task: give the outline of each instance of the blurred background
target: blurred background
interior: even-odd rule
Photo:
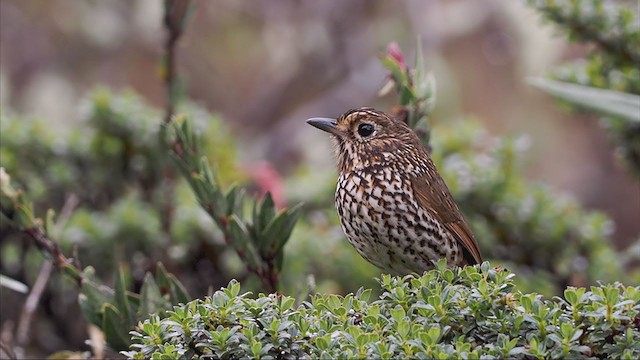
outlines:
[[[412,66],[416,41],[422,44],[427,65],[437,81],[436,105],[431,117],[434,142],[447,137],[462,139],[470,120],[488,140],[513,136],[521,153],[519,167],[526,182],[546,184],[558,197],[576,198],[576,206],[604,213],[603,230],[613,249],[624,250],[637,240],[640,233],[640,185],[623,165],[597,116],[572,112],[526,82],[527,77],[543,76],[564,61],[584,58],[591,47],[571,44],[524,2],[499,0],[367,1],[218,1],[198,1],[177,48],[180,86],[189,102],[184,111],[199,115],[211,162],[218,164],[221,183],[241,182],[258,195],[269,189],[280,203],[305,202],[305,211],[285,251],[284,292],[295,295],[311,282],[321,291],[344,293],[375,284],[376,269],[360,259],[344,240],[332,207],[336,173],[330,139],[303,121],[314,116],[335,117],[349,109],[364,106],[389,111],[398,100],[392,95],[377,96],[389,77],[379,60],[390,42],[398,42]],[[99,101],[111,103],[112,111],[128,122],[131,109],[145,115],[135,121],[138,133],[129,133],[132,147],[153,142],[154,127],[161,122],[166,90],[161,78],[164,49],[163,2],[155,0],[72,1],[4,0],[0,2],[0,104],[2,111],[2,166],[35,197],[39,209],[72,207],[57,237],[68,253],[76,250],[83,265],[93,265],[107,280],[118,262],[127,260],[138,279],[160,259],[187,287],[195,298],[228,282],[231,277],[239,278],[248,289],[258,286],[231,250],[225,249],[219,233],[184,185],[178,185],[175,222],[168,234],[143,199],[154,197],[144,191],[154,183],[153,176],[136,191],[127,185],[114,189],[118,173],[106,139],[83,139],[77,132],[101,126]],[[43,299],[42,323],[34,332],[35,354],[48,354],[56,350],[83,347],[85,326],[64,324],[76,306],[74,288],[60,279]],[[7,228],[1,228],[2,273],[31,285],[43,256],[22,244]],[[107,168],[80,167],[73,172],[64,165],[45,171],[31,165],[45,160],[28,158],[49,145],[53,154],[104,154],[85,164],[101,164]],[[24,296],[2,289],[2,331],[14,326]],[[585,285],[598,279],[579,281],[569,275],[556,285]],[[535,290],[552,296],[559,289],[553,286]],[[553,266],[544,276],[553,284]],[[499,263],[502,257],[489,252],[489,258]],[[83,179],[93,173],[97,185]]]

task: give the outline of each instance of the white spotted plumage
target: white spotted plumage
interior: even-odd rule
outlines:
[[[454,263],[460,261],[461,252],[457,248],[457,243],[417,202],[410,190],[411,185],[397,176],[397,170],[390,167],[358,170],[347,173],[341,173],[338,180],[335,199],[342,228],[348,240],[358,252],[370,262],[383,269],[398,274],[424,271],[433,267],[432,260],[445,257]],[[444,249],[445,253],[436,253],[433,249]],[[349,204],[348,208],[340,205]]]

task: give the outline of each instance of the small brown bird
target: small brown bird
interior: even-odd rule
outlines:
[[[348,111],[337,119],[323,118],[314,118],[307,120],[310,125],[330,133],[335,143],[339,175],[335,197],[336,205],[342,227],[349,241],[364,258],[383,270],[398,274],[421,273],[434,267],[433,262],[445,257],[449,264],[459,266],[478,264],[482,262],[477,243],[429,155],[417,136],[404,122],[382,112],[367,108]]]

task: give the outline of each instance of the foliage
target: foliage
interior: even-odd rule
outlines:
[[[610,117],[603,125],[609,132],[619,151],[634,176],[640,177],[640,125],[637,119],[640,112],[640,73],[640,20],[638,12],[621,4],[600,0],[582,0],[578,1],[562,0],[529,0],[529,4],[541,13],[545,19],[553,23],[560,29],[568,34],[570,40],[596,45],[586,60],[580,60],[564,65],[552,71],[551,77],[566,83],[542,84],[541,89],[581,109],[593,109]],[[610,93],[594,101],[595,88],[625,93],[621,94]],[[609,101],[608,110],[601,107],[608,97]],[[571,84],[583,85],[582,89]]]
[[[138,321],[146,319],[152,314],[162,315],[175,304],[186,303],[191,299],[183,285],[171,274],[167,273],[163,266],[159,263],[156,278],[150,273],[146,274],[139,294],[128,292],[127,287],[129,274],[123,267],[117,272],[115,285],[113,289],[102,284],[94,275],[95,271],[92,267],[88,267],[83,270],[83,274],[78,301],[84,317],[91,323],[99,327],[104,333],[106,342],[113,349],[125,349],[131,343],[127,331],[133,328]]]
[[[640,96],[611,90],[602,89],[580,85],[540,78],[529,79],[531,84],[557,97],[581,107],[603,114],[621,118],[628,121],[635,122],[640,122],[640,112],[638,112],[638,107],[640,103]]]
[[[235,280],[209,298],[170,308],[190,299],[186,289],[196,295],[253,272],[243,283],[252,289],[295,291],[300,302],[319,287],[322,291],[343,292],[365,285],[379,272],[363,260],[344,242],[333,210],[316,204],[277,211],[271,196],[247,201],[240,185],[228,185],[246,180],[236,162],[235,142],[219,118],[190,103],[174,104],[179,88],[170,75],[173,65],[163,69],[172,108],[187,115],[168,117],[161,127],[162,112],[145,104],[134,92],[113,93],[100,88],[86,100],[81,126],[57,133],[43,121],[26,121],[4,109],[0,126],[0,163],[28,192],[33,204],[2,175],[1,267],[4,279],[29,284],[42,259],[29,261],[34,250],[27,244],[37,244],[71,278],[81,294],[52,286],[43,300],[53,318],[67,327],[73,308],[54,304],[78,302],[86,319],[101,328],[111,349],[125,349],[132,340],[126,333],[147,316],[134,333],[131,356],[165,358],[213,354],[217,357],[399,357],[556,357],[587,356],[638,357],[638,289],[617,283],[584,289],[565,288],[569,285],[587,285],[602,281],[640,282],[640,271],[622,271],[635,257],[617,254],[609,242],[612,224],[604,214],[588,211],[549,187],[529,183],[521,169],[526,140],[510,138],[492,139],[475,120],[434,125],[428,119],[435,100],[434,80],[425,70],[419,46],[414,69],[410,69],[398,47],[391,46],[381,61],[390,71],[390,85],[399,95],[399,106],[393,110],[419,134],[473,228],[485,257],[497,261],[519,275],[514,279],[522,293],[515,290],[510,272],[484,266],[449,270],[442,265],[421,277],[382,278],[383,295],[371,304],[366,299],[378,289],[361,290],[355,295],[315,295],[297,307],[293,298],[272,294],[253,299],[239,293],[239,285]],[[625,58],[637,55],[635,26],[623,9],[614,17],[596,1],[572,1],[570,6],[593,4],[593,17],[587,22],[557,5],[565,1],[534,2],[554,22],[566,24],[578,35],[580,27],[601,26],[598,43],[603,51],[594,52],[586,65],[561,80],[638,95],[640,72]],[[637,123],[615,117],[606,123],[632,160],[638,152]],[[312,191],[299,191],[309,197],[331,198],[332,186],[318,185],[316,173]],[[190,8],[181,6],[175,19],[165,18],[181,33]],[[526,291],[565,295],[565,299],[546,300]],[[34,215],[50,208],[61,209],[57,218],[51,210],[43,221]],[[288,186],[302,187],[300,178],[290,177]],[[593,30],[578,38],[591,42]],[[80,262],[92,265],[81,270]],[[60,240],[60,248],[49,236]],[[73,251],[74,259],[64,257]]]
[[[187,180],[200,204],[224,233],[225,242],[233,248],[245,263],[248,270],[259,276],[266,290],[273,292],[277,290],[278,272],[282,269],[283,257],[283,248],[290,236],[297,219],[299,206],[277,212],[271,196],[268,192],[262,202],[253,202],[252,222],[250,223],[243,219],[244,201],[244,192],[236,187],[231,187],[225,194],[218,184],[206,159],[202,157],[200,140],[192,129],[190,121],[183,117],[178,117],[169,124],[170,129],[167,141],[171,155],[183,175]]]
[[[117,270],[119,262],[131,262],[135,282],[139,285],[146,271],[152,270],[156,262],[188,262],[193,247],[213,248],[207,254],[221,256],[222,241],[215,242],[217,235],[213,229],[193,220],[202,215],[191,195],[178,183],[175,189],[168,188],[162,179],[169,164],[159,137],[160,111],[145,104],[137,95],[130,91],[115,94],[105,89],[96,89],[84,103],[80,125],[68,130],[50,131],[44,121],[27,119],[11,114],[2,116],[0,136],[1,148],[0,164],[28,194],[36,212],[43,213],[47,208],[61,209],[55,235],[63,251],[68,253],[74,248],[83,263],[102,265],[95,270],[103,277],[108,277]],[[220,119],[191,104],[185,104],[179,108],[192,114],[193,126],[212,142],[202,148],[202,153],[215,160],[221,177],[227,182],[241,179],[235,160],[235,147]],[[11,253],[20,242],[19,234],[4,221],[0,226],[3,236],[2,253]],[[174,198],[174,207],[192,217],[168,216],[161,209],[165,198]],[[20,268],[19,257],[5,258],[3,263],[10,269]],[[180,257],[167,257],[171,254],[186,254]],[[8,270],[11,275],[22,271]]]
[[[12,114],[3,114],[1,124],[2,164],[10,174],[28,190],[34,199],[62,208],[65,200],[64,195],[72,193],[83,203],[94,209],[102,209],[125,192],[125,188],[133,186],[149,195],[158,185],[164,160],[156,155],[160,149],[158,139],[158,111],[145,105],[137,95],[129,91],[115,97],[105,89],[96,89],[84,104],[83,123],[91,128],[74,129],[68,134],[52,132],[43,121],[26,121]],[[68,137],[69,141],[60,141],[62,136]]]
[[[529,4],[538,11],[548,20],[559,25],[568,35],[571,40],[582,42],[594,42],[602,51],[601,55],[614,66],[627,68],[635,68],[640,60],[640,26],[637,22],[637,16],[632,9],[612,2],[601,0],[529,0]]]
[[[254,300],[247,293],[240,295],[240,283],[233,281],[210,297],[175,307],[164,320],[154,316],[140,324],[132,334],[135,343],[130,352],[123,352],[127,357],[160,359],[177,358],[320,358],[325,359],[348,358],[525,358],[612,357],[630,359],[640,357],[640,287],[624,286],[619,283],[583,288],[567,288],[563,297],[546,300],[536,293],[525,294],[515,290],[511,272],[498,268],[493,268],[486,262],[479,266],[449,269],[444,261],[440,261],[435,269],[421,276],[411,275],[402,278],[385,275],[379,280],[384,292],[377,301],[369,302],[370,290],[361,289],[354,295],[317,295],[297,306],[296,299],[286,296],[261,294]]]
[[[392,43],[388,46],[386,54],[380,58],[382,65],[390,71],[390,79],[389,84],[382,89],[381,94],[384,95],[389,87],[394,87],[398,97],[400,109],[396,111],[398,116],[404,119],[407,124],[414,130],[427,149],[431,150],[429,142],[431,135],[430,131],[431,125],[429,121],[429,114],[435,105],[435,97],[436,93],[435,80],[432,74],[427,71],[424,60],[420,41],[417,41],[415,64],[411,69],[405,62],[405,58],[397,44]]]
[[[49,238],[50,229],[53,225],[53,213],[49,212],[46,220],[36,217],[31,204],[26,199],[23,191],[14,189],[9,176],[4,169],[0,167],[0,217],[4,222],[9,223],[17,230],[30,237],[38,248],[47,256],[51,257],[59,271],[75,281],[79,289],[78,302],[85,318],[104,332],[105,339],[111,348],[117,350],[126,349],[130,343],[128,332],[139,321],[146,318],[151,314],[163,314],[172,304],[185,303],[191,299],[183,285],[171,274],[167,273],[163,266],[159,263],[156,279],[149,272],[145,275],[139,294],[128,292],[127,287],[130,280],[130,273],[122,266],[116,274],[114,288],[108,287],[96,277],[94,268],[90,265],[81,271],[75,264],[62,253],[57,243]]]
[[[521,289],[549,294],[558,294],[568,285],[582,285],[593,284],[597,281],[631,281],[632,277],[638,278],[638,272],[624,271],[631,263],[632,258],[622,259],[615,250],[610,239],[613,228],[611,220],[601,212],[585,210],[573,199],[546,185],[530,183],[522,174],[522,166],[527,145],[526,138],[493,138],[477,124],[469,123],[438,129],[434,141],[434,159],[458,203],[470,222],[485,257],[499,262],[519,275]]]

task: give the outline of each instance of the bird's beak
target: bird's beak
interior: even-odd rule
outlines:
[[[319,129],[330,133],[336,136],[339,136],[339,130],[337,127],[337,123],[335,119],[327,118],[312,118],[305,121],[309,124]]]

